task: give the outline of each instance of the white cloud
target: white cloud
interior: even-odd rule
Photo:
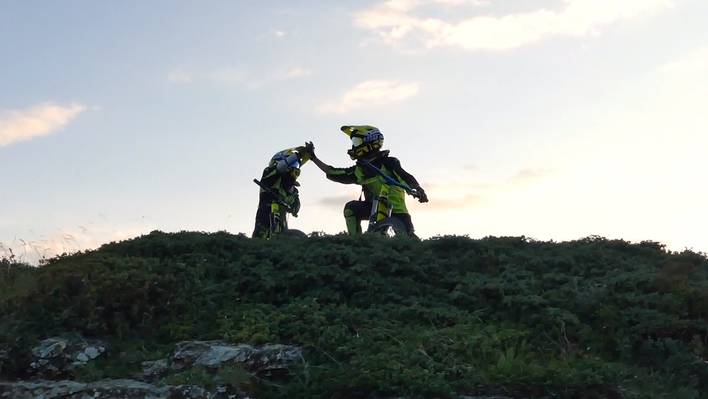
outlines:
[[[296,79],[299,78],[309,76],[312,74],[312,71],[303,68],[297,67],[289,70],[284,74],[281,77],[282,80]]]
[[[56,132],[62,128],[86,109],[85,106],[78,104],[72,104],[64,106],[51,103],[47,103],[21,110],[11,110],[0,113],[0,147],[9,145],[14,143],[52,134]]]
[[[463,208],[481,208],[490,206],[500,197],[522,193],[529,190],[533,190],[536,186],[546,184],[549,180],[554,178],[555,170],[547,167],[529,167],[517,170],[507,174],[495,174],[485,173],[479,168],[469,169],[463,168],[450,170],[445,168],[436,171],[430,175],[431,184],[426,181],[421,182],[431,199],[431,203],[420,206],[413,204],[413,208],[418,208],[439,211],[454,211]]]
[[[459,47],[470,50],[503,50],[516,48],[533,43],[552,36],[583,37],[595,33],[601,28],[617,22],[664,10],[672,5],[672,0],[564,0],[564,8],[559,10],[539,9],[534,11],[514,13],[501,16],[475,16],[457,21],[452,21],[415,14],[423,6],[436,5],[440,7],[452,7],[471,4],[470,0],[389,0],[355,15],[355,25],[375,32],[386,44],[399,45],[408,40],[418,41],[428,48],[448,46]]]
[[[175,69],[168,74],[167,78],[169,82],[176,83],[191,83],[193,79],[191,75],[187,72],[181,69]]]
[[[224,67],[212,69],[202,73],[191,72],[181,69],[176,69],[168,73],[167,80],[172,83],[181,84],[204,82],[233,86],[238,86],[249,89],[256,89],[273,84],[277,82],[302,78],[312,75],[312,70],[297,66],[289,69],[272,72],[253,73],[238,67]]]
[[[420,85],[416,82],[403,82],[383,80],[371,80],[360,83],[342,95],[338,100],[320,105],[317,110],[322,113],[344,113],[357,108],[375,105],[383,105],[403,101],[417,95],[420,89]]]
[[[258,80],[250,77],[242,70],[237,68],[224,67],[212,71],[205,74],[203,78],[205,80],[230,85],[242,85],[247,86],[250,84],[254,84]]]

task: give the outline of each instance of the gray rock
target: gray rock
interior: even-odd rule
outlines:
[[[106,350],[106,346],[102,341],[96,340],[87,340],[80,337],[71,338],[54,337],[43,340],[31,350],[32,360],[29,367],[30,373],[40,377],[51,378],[55,378],[65,376],[77,368],[83,367],[90,361],[102,355]]]
[[[86,384],[70,381],[55,381],[38,380],[34,381],[23,381],[11,383],[7,382],[0,382],[0,398],[5,399],[31,399],[36,398],[43,399],[66,398],[71,398],[76,394],[81,392],[85,389]]]
[[[139,381],[121,379],[123,380],[105,380],[89,383],[81,383],[73,381],[52,381],[42,380],[13,382],[0,382],[0,399],[131,399],[249,399],[247,395],[241,392],[230,390],[224,386],[211,392],[196,386],[169,386],[159,387]]]
[[[303,355],[301,348],[293,346],[278,344],[272,344],[270,345],[265,345],[257,349],[256,355],[252,357],[251,367],[260,370],[273,370],[286,368],[290,365],[302,360]]]
[[[33,348],[31,352],[34,357],[38,359],[49,359],[57,357],[63,354],[64,351],[68,345],[68,340],[61,338],[49,338],[40,342],[40,344],[34,348]]]
[[[241,344],[235,345],[219,341],[185,341],[178,344],[170,360],[170,369],[175,370],[181,370],[191,367],[201,367],[211,369],[218,369],[227,365],[240,364],[252,371],[278,370],[285,369],[302,358],[302,351],[299,347],[284,345],[266,345],[259,347]]]
[[[87,360],[92,360],[96,358],[105,352],[106,348],[101,346],[89,346],[84,349],[83,355],[84,355],[89,359]]]
[[[169,373],[170,367],[167,359],[158,359],[160,360],[142,362],[142,369],[143,371],[141,376],[143,380],[149,381],[153,381],[158,379],[164,376]]]
[[[88,362],[89,358],[85,353],[81,352],[77,354],[76,359],[79,362]]]

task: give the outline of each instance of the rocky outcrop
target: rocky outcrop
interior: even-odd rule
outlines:
[[[258,347],[243,344],[235,345],[217,341],[188,341],[178,343],[171,359],[171,369],[178,370],[195,366],[213,369],[229,364],[241,364],[252,370],[272,370],[285,369],[302,358],[302,352],[300,348],[286,345],[265,345]]]
[[[104,354],[108,348],[101,341],[84,339],[80,337],[70,338],[47,338],[31,350],[30,374],[43,378],[29,381],[0,382],[0,399],[211,399],[252,399],[246,394],[219,377],[219,371],[235,366],[248,372],[262,376],[269,376],[288,373],[289,367],[303,360],[302,349],[296,346],[282,345],[271,345],[255,346],[217,341],[187,341],[178,343],[169,357],[142,363],[142,372],[131,379],[117,379],[96,381],[87,383],[67,380],[57,380]],[[217,388],[210,390],[194,385],[160,385],[168,375],[188,371],[194,368],[201,369],[213,375],[213,383]],[[512,399],[504,396],[461,396],[457,399]],[[9,362],[9,351],[0,347],[0,371],[4,360]],[[389,399],[409,399],[403,397]]]
[[[35,347],[31,350],[32,360],[29,366],[29,373],[38,377],[54,379],[63,377],[67,375],[72,371],[85,365],[105,353],[107,348],[106,344],[99,340],[88,340],[78,336],[71,338],[55,337],[46,339],[42,341]]]
[[[160,387],[135,380],[105,380],[89,383],[83,383],[72,381],[58,381],[37,380],[10,383],[6,382],[0,382],[0,399],[93,399],[97,398],[106,399],[251,399],[247,395],[227,387],[220,387],[212,391],[208,391],[200,387],[188,385]]]
[[[171,370],[167,359],[161,359],[157,360],[151,361],[146,361],[142,363],[142,374],[139,376],[135,377],[145,381],[154,381],[165,376],[170,373]]]
[[[298,347],[286,345],[273,345],[253,346],[242,344],[232,344],[221,341],[185,341],[177,344],[175,350],[168,359],[161,359],[142,363],[143,369],[142,379],[153,381],[168,374],[181,371],[195,367],[203,368],[211,371],[215,371],[227,366],[238,365],[251,372],[261,374],[276,374],[280,372],[286,372],[290,366],[302,359],[302,350]]]

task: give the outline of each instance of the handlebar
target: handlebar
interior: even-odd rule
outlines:
[[[406,193],[412,196],[417,199],[420,199],[420,194],[417,189],[412,188],[406,184],[400,182],[394,179],[387,175],[379,168],[367,161],[359,160],[358,162],[362,163],[362,164],[371,168],[376,171],[379,175],[383,177],[387,184],[391,185],[396,186],[403,189]]]

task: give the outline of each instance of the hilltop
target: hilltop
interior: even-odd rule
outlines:
[[[71,372],[66,378],[83,381],[132,377],[144,361],[165,357],[179,341],[212,340],[253,345],[282,344],[302,348],[302,358],[284,373],[264,375],[243,372],[229,381],[256,398],[295,398],[452,397],[456,395],[502,395],[513,398],[706,398],[708,390],[708,260],[704,254],[670,252],[654,241],[636,244],[597,237],[562,243],[536,241],[522,237],[438,237],[423,241],[374,237],[314,236],[304,239],[253,240],[242,235],[189,232],[152,234],[103,246],[97,250],[57,257],[36,268],[0,260],[0,353],[12,354],[0,360],[0,380],[27,379],[28,350],[45,338],[69,334],[107,341],[109,350],[90,366]],[[163,382],[210,385],[207,372],[191,371],[171,376]]]

